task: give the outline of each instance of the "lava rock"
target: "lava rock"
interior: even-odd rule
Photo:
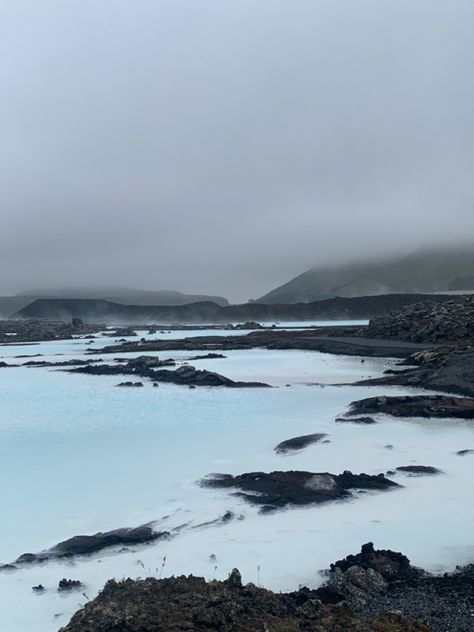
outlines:
[[[283,441],[277,445],[274,449],[278,454],[286,454],[293,451],[301,450],[310,445],[318,442],[328,436],[327,434],[323,433],[315,433],[311,434],[299,436]]]
[[[432,466],[414,465],[409,465],[407,466],[400,466],[395,469],[398,471],[404,472],[412,474],[438,474],[442,471]]]
[[[389,490],[400,486],[383,475],[352,474],[349,470],[339,475],[327,473],[313,473],[305,471],[275,471],[270,473],[258,472],[247,473],[235,476],[224,474],[216,474],[201,480],[201,486],[225,489],[238,489],[235,493],[247,501],[261,506],[264,513],[290,506],[317,504],[329,501],[348,498],[353,495],[351,490]]]

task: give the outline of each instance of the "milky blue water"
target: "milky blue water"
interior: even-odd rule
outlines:
[[[473,556],[471,528],[474,516],[471,494],[473,457],[458,457],[455,451],[474,447],[474,430],[470,422],[382,419],[373,427],[334,423],[352,400],[385,392],[406,394],[407,390],[332,385],[380,374],[391,362],[300,351],[255,350],[226,352],[226,359],[194,361],[196,367],[214,370],[236,380],[257,380],[270,383],[274,389],[185,388],[173,385],[135,389],[116,389],[117,376],[89,376],[42,368],[19,367],[0,370],[0,499],[2,510],[0,525],[0,562],[12,562],[20,553],[40,551],[76,534],[89,533],[158,520],[160,528],[172,528],[187,521],[194,524],[217,517],[229,509],[246,517],[223,526],[188,530],[172,541],[119,553],[115,551],[70,563],[56,562],[0,575],[0,629],[10,632],[53,632],[63,625],[85,599],[80,592],[61,597],[56,591],[58,580],[64,577],[82,580],[91,598],[109,577],[156,575],[166,555],[164,574],[191,573],[224,578],[232,567],[239,566],[245,581],[257,581],[257,565],[262,585],[279,590],[292,590],[302,583],[314,585],[320,581],[317,571],[343,555],[356,551],[364,541],[404,551],[418,564],[440,570],[468,560]],[[435,477],[398,477],[405,487],[390,493],[365,494],[353,501],[263,515],[225,492],[200,488],[194,483],[209,472],[238,473],[257,470],[300,469],[338,473],[346,469],[376,473],[412,463],[438,466],[445,474]],[[67,360],[113,340],[101,338],[90,345],[83,340],[0,347],[0,356],[12,363],[30,359],[13,359],[17,354],[45,354],[45,359]],[[283,439],[312,432],[328,432],[330,444],[317,444],[291,456],[277,456],[272,448]],[[185,361],[190,352],[167,352],[160,355]],[[30,587],[41,582],[48,590],[42,595],[34,595]],[[193,332],[174,332],[158,336],[179,337]]]

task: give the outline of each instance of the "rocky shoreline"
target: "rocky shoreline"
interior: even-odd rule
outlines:
[[[372,543],[366,543],[359,553],[335,562],[325,574],[327,580],[317,589],[302,587],[297,592],[277,594],[253,584],[243,585],[238,571],[234,569],[226,581],[206,581],[202,578],[190,576],[156,579],[109,581],[101,593],[75,614],[61,632],[174,632],[186,630],[229,632],[447,632],[471,632],[474,613],[474,567],[468,566],[441,576],[432,575],[412,565],[403,554],[387,550],[376,550]]]

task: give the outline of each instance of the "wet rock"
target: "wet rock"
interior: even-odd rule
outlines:
[[[152,368],[156,368],[166,366],[174,366],[175,362],[169,359],[164,361],[160,360],[160,358],[156,356],[148,356],[144,355],[130,360],[127,363],[127,367],[138,370],[136,371],[146,370]]]
[[[161,539],[166,539],[170,536],[169,532],[157,532],[149,525],[143,525],[135,528],[123,528],[105,532],[101,532],[91,535],[82,535],[76,536],[59,543],[50,549],[36,554],[26,553],[17,558],[15,564],[20,566],[43,562],[50,560],[92,554],[113,546],[124,545],[129,545],[149,543]]]
[[[190,357],[186,360],[191,361],[206,359],[222,359],[228,357],[224,355],[217,353],[207,353],[209,354],[198,355],[191,357]]]
[[[112,333],[107,334],[107,335],[117,337],[133,337],[137,336],[137,334],[135,330],[131,327],[122,327],[124,328],[119,328],[115,329]]]
[[[474,418],[474,399],[449,396],[445,395],[421,395],[417,396],[381,396],[368,398],[350,403],[349,414],[371,414],[382,413],[393,416],[402,417],[412,417],[463,418],[470,419]]]
[[[400,466],[395,469],[398,471],[404,472],[412,474],[438,474],[442,471],[432,466],[414,465],[409,465],[407,466]]]
[[[318,442],[328,436],[327,434],[323,433],[315,433],[311,434],[299,436],[286,440],[278,444],[274,449],[278,454],[286,454],[293,451],[301,450],[310,445]]]
[[[353,423],[361,425],[368,425],[377,423],[376,420],[371,417],[367,416],[362,416],[358,417],[342,417],[336,418],[335,422],[344,423]]]
[[[456,455],[460,456],[464,456],[472,454],[474,454],[474,450],[472,449],[464,449],[456,452]]]
[[[270,473],[258,472],[247,473],[235,476],[224,474],[216,474],[202,480],[201,486],[225,489],[237,489],[235,493],[247,501],[261,506],[264,512],[275,510],[290,506],[317,504],[329,501],[348,498],[352,496],[352,490],[387,490],[398,487],[398,484],[388,479],[382,474],[377,475],[357,474],[346,471],[342,474],[338,475],[327,473],[313,473],[305,471],[275,471]]]
[[[127,382],[122,382],[116,385],[118,387],[142,387],[144,386],[142,382],[137,382],[125,381]]]
[[[73,580],[64,578],[59,581],[58,587],[58,591],[61,592],[67,591],[76,590],[83,587],[83,584],[78,580]]]
[[[45,591],[45,589],[43,585],[41,584],[35,586],[34,587],[33,585],[32,590],[37,593],[41,593]]]
[[[270,385],[259,382],[248,382],[234,381],[224,376],[217,373],[205,370],[200,370],[190,365],[185,365],[181,366],[175,370],[161,369],[155,369],[148,366],[149,358],[145,356],[138,359],[129,361],[124,365],[91,365],[70,369],[70,372],[98,375],[126,375],[130,374],[139,377],[145,377],[157,382],[172,383],[181,385],[204,386],[224,386],[232,388],[264,387],[270,389]],[[174,364],[172,360],[165,360],[160,362],[160,366]],[[152,358],[152,364],[160,361],[156,358]],[[141,360],[137,364],[137,360]]]

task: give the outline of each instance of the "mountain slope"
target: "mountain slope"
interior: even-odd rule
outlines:
[[[375,295],[390,293],[420,293],[474,290],[474,247],[454,250],[423,250],[403,258],[380,261],[360,262],[339,266],[314,268],[307,271],[261,297],[256,302],[269,304],[282,303],[306,302],[339,296],[348,297]]]

